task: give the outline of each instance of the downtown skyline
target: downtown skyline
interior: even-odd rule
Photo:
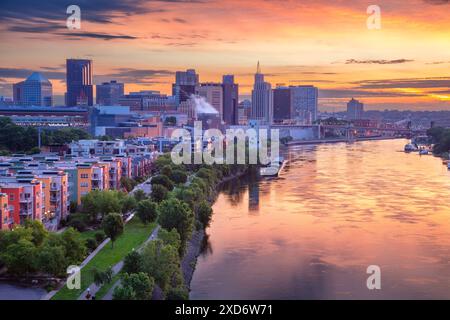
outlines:
[[[324,111],[343,111],[349,99],[354,97],[364,102],[367,109],[450,110],[450,77],[447,70],[450,65],[449,46],[450,22],[447,16],[450,1],[430,0],[415,0],[406,4],[400,1],[378,1],[381,11],[381,30],[369,30],[366,25],[368,3],[364,1],[317,1],[310,3],[303,1],[200,1],[115,1],[77,2],[81,9],[81,30],[68,30],[66,26],[66,4],[60,1],[48,1],[37,9],[28,1],[3,1],[0,5],[0,41],[2,45],[0,71],[0,95],[12,96],[12,84],[22,80],[35,71],[41,72],[52,82],[56,104],[62,104],[65,90],[65,61],[68,57],[93,59],[94,84],[114,80],[125,82],[125,91],[156,90],[170,94],[176,71],[194,68],[200,75],[200,82],[220,82],[223,74],[233,74],[240,88],[240,99],[250,97],[257,60],[261,61],[262,72],[272,85],[314,85],[319,87],[319,110]]]

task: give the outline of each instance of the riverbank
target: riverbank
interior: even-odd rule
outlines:
[[[188,290],[190,291],[190,285],[195,271],[198,258],[200,256],[205,239],[206,235],[206,227],[202,229],[194,231],[189,242],[187,246],[186,252],[181,262],[181,267],[185,284]],[[231,176],[222,178],[216,185],[215,188],[216,190],[213,198],[209,200],[210,204],[213,205],[216,200],[221,187],[225,183],[241,177],[249,173],[250,168],[247,168],[246,170]]]
[[[348,142],[349,140],[345,138],[340,138],[336,139],[327,139],[305,140],[300,140],[290,141],[286,143],[287,146],[296,145],[311,145],[320,144],[337,143]],[[368,137],[366,138],[356,138],[353,140],[354,142],[365,141],[389,140],[400,139],[405,139],[401,137]]]

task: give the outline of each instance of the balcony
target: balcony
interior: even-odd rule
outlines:
[[[21,195],[19,200],[21,204],[22,203],[31,203],[32,201],[32,200],[31,196],[26,196],[28,197]]]
[[[53,191],[60,191],[60,190],[59,186],[55,184],[54,186],[52,183],[50,190]]]
[[[31,209],[27,210],[20,210],[19,213],[21,216],[31,216],[33,213]]]

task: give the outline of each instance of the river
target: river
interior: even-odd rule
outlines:
[[[46,293],[45,289],[37,288],[24,287],[5,283],[0,283],[0,300],[38,300],[42,298]]]
[[[450,174],[439,158],[401,152],[407,140],[386,140],[309,146],[293,146],[281,151],[289,162],[279,178],[237,180],[225,187],[214,205],[213,221],[207,230],[208,238],[203,251],[199,258],[191,285],[190,299],[413,299],[450,298]],[[366,285],[367,269],[372,264],[381,268],[381,290],[369,290]]]

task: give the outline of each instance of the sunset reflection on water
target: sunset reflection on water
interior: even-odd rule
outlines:
[[[432,156],[420,156],[416,153],[406,154],[402,151],[406,140],[390,140],[314,146],[296,146],[282,151],[289,162],[279,178],[258,181],[241,179],[230,184],[219,196],[214,206],[213,222],[208,230],[208,249],[199,259],[191,286],[191,299],[362,299],[450,298],[450,175],[440,159]],[[381,266],[382,290],[369,291],[366,286],[366,268],[370,265]]]

